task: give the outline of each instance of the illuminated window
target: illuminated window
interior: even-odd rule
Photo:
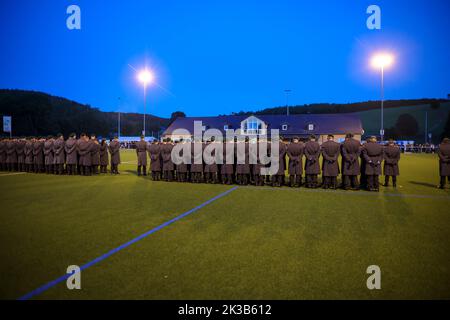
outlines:
[[[288,125],[284,124],[283,126],[282,124],[282,130],[285,131],[288,129]]]
[[[308,129],[309,131],[313,131],[314,129],[314,124],[308,124]]]

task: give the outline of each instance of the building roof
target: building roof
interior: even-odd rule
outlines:
[[[358,115],[350,113],[345,114],[311,114],[281,115],[252,115],[261,120],[268,126],[267,129],[280,129],[280,135],[308,135],[313,134],[317,135],[326,134],[344,134],[348,133],[361,134],[363,130],[361,121]],[[187,129],[193,136],[194,132],[194,121],[202,121],[202,125],[209,129],[215,128],[220,130],[225,134],[224,126],[228,125],[230,129],[235,130],[241,128],[241,122],[252,116],[247,115],[237,115],[233,116],[201,117],[194,117],[178,118],[164,131],[163,135],[171,135],[175,129]],[[312,131],[307,129],[309,124],[313,124],[314,128]],[[282,130],[282,125],[288,125],[287,130]]]

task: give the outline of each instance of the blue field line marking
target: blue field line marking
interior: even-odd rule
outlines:
[[[196,207],[166,222],[150,230],[127,242],[94,259],[87,263],[81,266],[80,269],[82,271],[98,263],[116,253],[139,241],[152,234],[189,215],[196,211],[221,198],[227,195],[239,187],[236,186],[210,199]],[[17,300],[28,300],[34,296],[38,295],[47,290],[62,282],[67,280],[72,274],[66,274],[53,280],[38,288],[26,294]]]

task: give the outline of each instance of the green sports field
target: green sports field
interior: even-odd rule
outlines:
[[[67,290],[65,280],[32,297],[36,299],[335,299],[413,299],[450,298],[450,190],[437,190],[438,164],[436,155],[403,155],[400,164],[401,175],[398,189],[383,188],[379,194],[360,191],[332,191],[261,187],[242,187],[231,190],[233,186],[155,182],[135,175],[135,153],[122,152],[121,176],[106,175],[90,177],[1,173],[0,178],[0,299],[16,299],[64,275],[69,265],[83,265],[184,213],[189,214],[86,268],[81,274],[82,290]],[[368,265],[378,265],[381,269],[381,290],[368,290],[366,285]]]

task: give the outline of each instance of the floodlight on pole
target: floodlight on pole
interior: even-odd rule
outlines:
[[[144,69],[138,73],[138,80],[143,84],[144,92],[144,107],[143,126],[143,131],[142,133],[145,138],[146,132],[146,93],[147,85],[151,84],[154,80],[154,76],[152,72],[147,69]]]
[[[381,124],[380,131],[381,141],[384,141],[384,69],[387,68],[392,65],[394,61],[394,57],[390,54],[384,53],[379,53],[381,54],[377,54],[372,57],[371,62],[372,67],[377,68],[375,69],[380,69],[381,73]]]

